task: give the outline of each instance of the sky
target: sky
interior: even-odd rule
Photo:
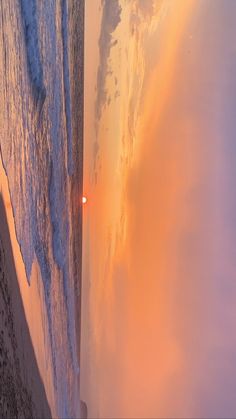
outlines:
[[[84,209],[83,244],[83,293],[81,387],[82,396],[88,405],[89,417],[105,418],[210,417],[236,417],[234,391],[236,384],[236,342],[234,334],[236,319],[235,299],[236,295],[235,274],[235,207],[236,201],[234,183],[236,167],[234,160],[235,144],[235,83],[236,49],[232,41],[235,37],[234,21],[236,3],[232,0],[189,0],[185,2],[165,0],[87,0],[86,6],[85,59],[85,129],[84,192],[89,199]]]

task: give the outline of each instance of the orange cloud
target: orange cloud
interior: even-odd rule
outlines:
[[[152,69],[145,73],[145,91],[142,97],[142,109],[135,120],[135,139],[132,158],[128,158],[131,148],[125,142],[124,165],[124,197],[121,228],[113,227],[117,234],[113,252],[108,251],[109,269],[101,271],[100,294],[92,294],[97,303],[94,321],[96,341],[93,349],[96,357],[92,386],[91,412],[95,412],[97,405],[100,417],[218,417],[231,416],[236,411],[234,395],[236,373],[234,328],[235,324],[235,299],[234,228],[231,221],[235,204],[229,193],[233,191],[232,161],[227,176],[221,135],[225,139],[229,133],[228,118],[229,108],[222,110],[223,92],[231,75],[225,50],[230,50],[230,42],[221,43],[221,56],[218,49],[217,36],[222,40],[221,23],[222,13],[209,11],[201,2],[182,2],[168,2],[169,8],[152,40],[156,37],[157,57],[152,63]],[[222,61],[227,71],[222,80],[222,67],[213,65]],[[206,33],[201,31],[198,18],[202,9],[202,24]],[[195,27],[195,38],[190,38],[191,27]],[[96,253],[102,252],[97,244]],[[227,386],[222,391],[222,381]],[[127,99],[123,91],[123,101]]]

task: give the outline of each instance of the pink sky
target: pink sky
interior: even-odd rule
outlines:
[[[83,308],[82,395],[88,403],[89,414],[94,417],[234,417],[236,413],[234,394],[236,382],[236,343],[234,335],[236,316],[235,306],[234,221],[235,206],[233,149],[234,127],[234,88],[235,51],[232,40],[235,35],[231,16],[235,15],[236,3],[228,1],[226,8],[220,0],[191,0],[187,2],[139,0],[113,2],[111,11],[107,1],[99,11],[99,3],[89,0],[87,8],[88,12],[93,4],[93,16],[87,27],[86,63],[88,71],[85,82],[85,190],[89,199],[84,215]],[[102,22],[101,37],[99,26],[94,29],[95,21]],[[85,17],[90,21],[91,11]]]

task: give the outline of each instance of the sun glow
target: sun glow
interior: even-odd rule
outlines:
[[[82,204],[86,204],[87,202],[87,198],[88,197],[84,196],[82,198]]]

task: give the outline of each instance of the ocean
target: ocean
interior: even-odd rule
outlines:
[[[0,67],[1,125],[0,138],[1,156],[8,181],[17,237],[21,251],[29,284],[34,260],[38,263],[43,283],[47,329],[45,333],[50,350],[53,369],[53,380],[58,416],[63,417],[77,417],[79,401],[78,387],[79,379],[81,268],[82,236],[82,210],[81,205],[83,169],[83,60],[84,0],[1,0],[0,5]]]

